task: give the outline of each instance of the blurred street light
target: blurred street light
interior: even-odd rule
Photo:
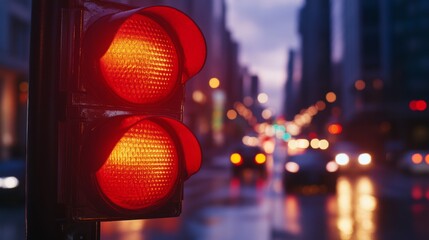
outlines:
[[[213,89],[219,88],[220,84],[220,82],[218,78],[213,77],[213,79],[212,77],[209,81],[209,86]]]
[[[265,93],[260,93],[259,95],[258,93],[257,99],[259,103],[263,104],[267,103],[269,99],[267,94]]]

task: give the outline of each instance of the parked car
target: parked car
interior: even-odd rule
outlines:
[[[409,150],[404,153],[403,153],[398,162],[398,166],[400,170],[406,173],[413,174],[429,174],[429,151],[427,150]]]
[[[338,176],[338,165],[327,151],[310,149],[293,156],[288,156],[284,169],[283,182],[286,192],[292,192],[306,186],[312,186],[321,187],[321,189],[331,193],[336,191],[336,184]]]
[[[255,146],[247,146],[241,143],[230,155],[230,160],[232,168],[232,172],[235,177],[241,177],[248,172],[255,173],[259,177],[265,178],[267,173],[266,172],[266,166],[267,156],[259,147]]]
[[[353,172],[360,172],[365,171],[373,167],[373,158],[371,153],[362,149],[355,144],[348,142],[339,142],[334,144],[331,148],[332,155],[335,157],[335,162],[339,165],[340,171]]]
[[[0,161],[0,201],[2,202],[19,203],[24,202],[25,196],[25,161],[21,159],[17,160],[13,159],[13,160]]]

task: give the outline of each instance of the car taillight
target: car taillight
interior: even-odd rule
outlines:
[[[231,153],[230,159],[231,163],[238,166],[239,164],[240,166],[243,162],[242,156],[238,153],[233,153],[232,155]]]
[[[257,153],[259,154],[256,154],[254,159],[255,161],[255,163],[260,164],[264,164],[266,162],[266,158],[265,154],[261,153]]]

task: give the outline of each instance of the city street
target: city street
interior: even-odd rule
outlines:
[[[378,167],[368,173],[350,176],[343,175],[338,178],[336,194],[312,193],[285,194],[282,189],[281,174],[284,151],[279,150],[274,153],[274,170],[267,180],[253,181],[251,176],[243,181],[231,177],[228,157],[224,156],[215,158],[208,164],[193,178],[188,181],[185,190],[184,210],[180,218],[102,223],[102,239],[259,239],[404,239],[427,239],[429,231],[425,224],[429,221],[429,178],[417,178],[404,175],[394,170]]]

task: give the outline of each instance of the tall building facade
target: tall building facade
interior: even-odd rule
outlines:
[[[403,0],[393,1],[381,0],[381,17],[383,25],[382,32],[383,47],[382,50],[384,79],[390,88],[389,97],[390,101],[398,100],[406,103],[413,99],[419,98],[428,99],[429,87],[428,77],[429,77],[429,11],[429,2],[424,0],[412,1],[407,1]]]
[[[348,1],[340,0],[332,0],[332,55],[332,70],[334,86],[339,92],[343,117],[345,121],[353,119],[357,113],[368,111],[372,111],[381,107],[383,94],[383,83],[381,67],[382,63],[381,52],[381,48],[382,44],[380,34],[381,29],[380,20],[380,2],[369,0],[352,0]]]
[[[408,143],[419,137],[421,143],[429,141],[428,111],[415,112],[410,110],[410,102],[416,99],[429,100],[429,84],[427,80],[429,76],[429,48],[426,44],[429,40],[429,2],[423,0],[413,1],[399,0],[395,1],[385,0],[332,0],[332,56],[333,72],[335,88],[339,89],[343,123],[347,124],[348,137],[372,148],[383,149],[385,142],[395,139]],[[429,146],[427,143],[419,146]]]
[[[391,138],[401,138],[409,148],[429,148],[429,112],[426,107],[423,111],[413,111],[410,105],[413,100],[421,100],[427,105],[429,101],[429,15],[429,2],[424,0],[409,1],[403,0],[390,1],[384,0],[380,0],[381,19],[382,29],[381,33],[382,45],[382,72],[386,87],[386,101],[385,106],[388,110],[391,116],[392,126]]]
[[[331,89],[331,69],[330,58],[331,54],[330,29],[330,0],[306,0],[304,5],[301,10],[299,16],[299,33],[301,37],[301,50],[302,72],[302,76],[297,104],[300,110],[306,108],[325,98],[325,94]],[[322,130],[324,124],[328,116],[323,112],[316,117],[313,122],[318,130]]]
[[[283,114],[286,120],[290,120],[294,118],[294,116],[299,113],[300,109],[297,103],[299,100],[299,92],[302,75],[302,67],[300,53],[298,50],[294,50],[290,49],[288,55],[289,60],[287,66],[287,79],[286,79],[283,109]]]

